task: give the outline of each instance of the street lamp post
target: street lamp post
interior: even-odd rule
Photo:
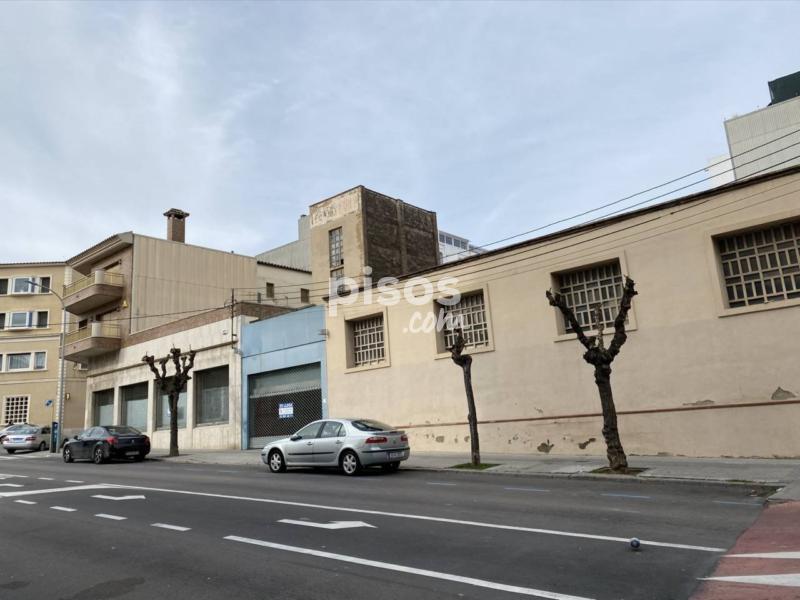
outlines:
[[[51,444],[50,452],[55,453],[59,451],[61,441],[63,434],[65,383],[64,342],[65,342],[66,312],[63,297],[48,286],[44,286],[32,280],[25,280],[30,284],[51,293],[58,298],[62,308],[61,325],[59,345],[59,370],[57,390],[57,421],[58,425],[57,434],[55,438],[55,444]]]

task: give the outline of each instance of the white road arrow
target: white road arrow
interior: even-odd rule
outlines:
[[[145,499],[145,495],[138,495],[118,496],[98,495],[94,495],[91,497],[100,499],[117,501],[124,500]]]
[[[364,527],[371,528],[375,528],[375,526],[362,521],[335,521],[327,523],[318,523],[309,521],[286,519],[278,520],[278,522],[282,523],[299,525],[333,530]]]

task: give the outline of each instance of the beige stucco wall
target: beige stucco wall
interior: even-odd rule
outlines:
[[[57,398],[59,370],[59,346],[62,323],[61,304],[54,294],[31,293],[0,295],[0,312],[25,311],[48,311],[48,327],[42,328],[16,330],[7,328],[0,331],[0,354],[3,358],[0,368],[0,419],[4,418],[5,398],[12,396],[29,396],[28,422],[39,424],[47,424],[56,419],[57,402],[51,402],[50,406],[46,406],[46,402]],[[81,423],[84,410],[83,400],[85,396],[85,373],[73,363],[65,362],[65,391],[68,396],[65,402],[65,427],[74,427]],[[29,277],[51,277],[51,289],[60,291],[65,280],[78,275],[61,263],[42,264],[0,265],[0,278]],[[11,353],[42,352],[46,352],[46,368],[41,370],[15,371],[5,371],[6,356]]]
[[[362,270],[365,263],[365,249],[362,210],[362,187],[357,187],[315,204],[309,208],[311,259],[312,303],[320,303],[323,296],[327,294],[327,282],[331,273],[329,250],[329,231],[341,226],[343,243],[344,275],[362,282]]]
[[[188,315],[185,311],[210,309],[224,306],[231,299],[231,289],[235,288],[234,294],[242,294],[258,286],[255,258],[146,236],[134,235],[133,255],[132,298],[132,332],[137,332],[169,322]],[[160,317],[152,317],[148,315],[168,315]]]
[[[191,348],[197,351],[192,377],[187,386],[187,427],[179,429],[179,447],[186,448],[236,449],[241,447],[241,363],[231,342],[231,324],[227,319],[216,322],[122,348],[119,352],[109,355],[101,362],[93,362],[87,382],[86,397],[85,426],[93,425],[93,392],[113,389],[115,401],[115,424],[121,423],[122,411],[120,387],[145,382],[149,384],[148,403],[148,424],[145,432],[151,437],[153,448],[167,448],[169,444],[169,429],[155,429],[157,388],[148,366],[140,360],[146,354],[159,358],[166,355],[174,345],[185,352]],[[227,424],[199,425],[195,424],[195,374],[200,371],[225,365],[229,365],[229,399]],[[234,332],[240,332],[242,317],[235,317],[233,327]],[[168,376],[175,371],[171,362],[168,366]]]
[[[561,318],[544,298],[555,273],[613,259],[634,279],[640,294],[634,300],[628,342],[614,363],[612,378],[623,444],[629,453],[704,456],[800,456],[800,374],[796,331],[800,331],[800,299],[743,309],[726,309],[712,236],[783,219],[800,218],[800,175],[794,173],[718,193],[696,202],[647,213],[573,235],[566,235],[439,269],[428,276],[435,285],[443,275],[459,277],[459,291],[484,290],[492,345],[474,354],[473,377],[483,451],[567,454],[604,454],[599,401],[591,367],[582,360],[583,349],[573,336],[564,336]],[[365,305],[361,295],[355,305],[340,308],[336,317],[328,315],[328,375],[330,415],[363,415],[407,427],[413,447],[420,450],[469,451],[462,373],[439,348],[436,333],[411,333],[408,328],[415,311],[430,312],[432,301],[418,308],[405,301],[387,308],[375,302]],[[384,313],[387,359],[380,367],[348,369],[346,318],[358,318],[379,312]]]
[[[250,302],[256,302],[258,297],[255,292],[260,292],[263,303],[272,303],[293,308],[300,308],[309,304],[301,302],[301,288],[309,290],[311,303],[321,303],[321,297],[318,291],[319,286],[311,286],[312,279],[311,273],[303,271],[278,267],[259,263],[257,267],[256,272],[258,290],[248,290],[243,298]],[[266,282],[274,284],[274,298],[267,298],[266,293]]]

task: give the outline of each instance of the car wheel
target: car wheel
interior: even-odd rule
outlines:
[[[39,451],[45,451],[47,448],[46,442],[42,441],[44,442],[41,442],[38,448]]]
[[[361,468],[360,462],[355,452],[347,450],[343,453],[340,459],[340,466],[342,471],[345,475],[352,476],[357,475]]]
[[[94,448],[92,457],[94,464],[101,464],[105,461],[105,457],[104,452],[102,446],[99,445]]]
[[[9,454],[14,454],[16,450],[14,449],[8,449],[7,447],[6,452]]]
[[[276,450],[272,450],[268,456],[268,464],[269,470],[273,473],[285,472],[286,466],[284,461],[283,456],[280,451]]]
[[[62,455],[65,463],[72,463],[74,460],[71,449],[67,446],[68,447],[64,447]]]
[[[388,463],[381,465],[381,466],[384,471],[389,472],[393,472],[399,470],[400,464],[399,460],[395,462]]]

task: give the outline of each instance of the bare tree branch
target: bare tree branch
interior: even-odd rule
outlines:
[[[635,283],[630,277],[626,276],[622,297],[618,314],[614,322],[615,333],[609,347],[608,351],[612,358],[616,356],[627,339],[627,335],[625,329],[625,324],[627,316],[632,304],[632,298],[639,293],[635,289]]]
[[[582,327],[575,316],[573,311],[566,303],[564,296],[558,292],[554,293],[548,289],[546,296],[551,306],[557,307],[576,334],[578,339],[586,349],[590,349],[595,345],[594,338],[590,338],[585,335]]]

